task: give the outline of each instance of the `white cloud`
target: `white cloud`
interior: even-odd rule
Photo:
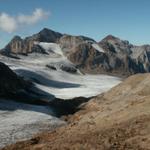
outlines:
[[[17,18],[19,23],[24,24],[28,24],[28,25],[37,23],[39,21],[43,19],[48,17],[49,13],[42,10],[43,9],[37,8],[33,13],[32,15],[26,15],[22,14],[17,17],[19,18]]]
[[[0,29],[9,33],[10,33],[16,30],[18,25],[17,24],[16,20],[12,17],[5,13],[1,13],[3,14],[0,14]]]
[[[49,12],[47,12],[40,8],[36,8],[31,15],[27,15],[21,14],[14,17],[15,16],[11,16],[8,14],[4,13],[0,13],[0,30],[10,33],[14,32],[15,31],[21,26],[30,25],[35,24],[44,19],[48,18],[49,14]]]

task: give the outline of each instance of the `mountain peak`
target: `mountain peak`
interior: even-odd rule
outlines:
[[[39,33],[46,32],[52,32],[52,30],[47,28],[43,28]],[[53,30],[53,32],[54,32],[54,31]]]
[[[12,41],[21,41],[22,39],[20,36],[16,35],[12,38]]]
[[[103,40],[118,40],[119,38],[114,36],[110,34],[111,35],[107,35]]]
[[[46,35],[51,34],[56,34],[63,35],[60,33],[55,31],[48,28],[44,28],[38,33],[41,34],[48,34]]]

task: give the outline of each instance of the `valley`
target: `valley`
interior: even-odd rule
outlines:
[[[137,112],[135,107],[134,110],[136,112],[129,117],[129,113],[134,105],[134,100],[140,101],[147,103],[147,96],[145,92],[143,96],[139,95],[143,89],[146,89],[147,84],[143,81],[145,76],[148,82],[149,75],[144,74],[128,77],[133,74],[149,72],[149,45],[141,46],[137,47],[125,41],[111,35],[108,36],[99,42],[84,36],[75,36],[63,34],[45,28],[38,33],[24,39],[20,38],[19,36],[15,36],[5,48],[1,50],[0,58],[1,84],[1,89],[0,108],[0,120],[2,120],[0,127],[0,148],[13,150],[26,149],[36,149],[42,142],[42,148],[47,149],[62,149],[71,146],[65,142],[70,141],[74,147],[88,149],[94,148],[97,149],[103,149],[112,148],[116,141],[114,140],[107,141],[114,135],[113,131],[120,130],[123,123],[130,125],[130,121],[133,122],[143,115],[148,114],[147,109],[140,115],[142,105]],[[119,139],[117,139],[120,145],[116,145],[117,149],[120,146],[125,147]],[[83,132],[83,141],[79,137],[79,144],[77,138]],[[88,141],[90,134],[92,139],[96,142]],[[98,142],[97,134],[103,139]],[[51,145],[51,140],[57,143],[56,145]],[[125,133],[119,133],[122,139]],[[130,109],[130,104],[133,99],[133,104]],[[107,133],[107,138],[102,134]],[[140,85],[142,88],[135,88]],[[112,127],[112,132],[108,133]],[[101,141],[101,146],[97,145]],[[118,127],[116,130],[115,123]],[[140,100],[145,97],[146,99]],[[63,134],[67,136],[65,138]],[[9,147],[10,144],[14,144]],[[25,142],[21,141],[28,140]]]
[[[64,71],[60,69],[60,65],[67,65],[67,67],[72,67],[73,65],[70,61],[60,53],[61,52],[57,45],[53,44],[50,44],[56,52],[52,54],[50,53],[49,55],[36,53],[29,54],[28,56],[18,55],[20,59],[11,58],[6,56],[0,56],[0,61],[4,63],[10,67],[17,75],[22,77],[26,80],[28,80],[34,84],[26,98],[22,97],[17,98],[17,101],[13,101],[7,98],[7,100],[3,99],[0,100],[0,121],[1,119],[0,133],[1,137],[0,142],[0,147],[30,138],[34,135],[41,132],[54,130],[55,128],[66,124],[62,119],[55,117],[57,116],[55,108],[50,106],[46,106],[49,102],[54,101],[58,98],[68,100],[79,97],[85,97],[89,98],[98,94],[106,91],[121,82],[121,78],[107,75],[97,75],[83,74],[78,70],[74,73]],[[30,93],[33,98],[33,92],[36,97],[34,101],[34,106],[30,100]],[[47,67],[47,64],[56,66],[57,68],[55,70]],[[48,103],[45,105],[38,105],[39,100]],[[57,53],[57,48],[59,53],[59,56]]]

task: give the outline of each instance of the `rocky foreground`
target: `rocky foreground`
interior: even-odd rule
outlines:
[[[90,149],[99,150],[115,149],[120,150],[130,149],[139,150],[148,150],[150,146],[150,124],[149,126],[150,118],[150,74],[137,74],[139,75],[132,76],[127,79],[122,83],[113,88],[109,91],[94,98],[90,100],[90,101],[79,106],[80,110],[73,115],[68,117],[67,118],[69,124],[67,126],[61,127],[52,132],[40,134],[36,136],[30,140],[16,143],[15,145],[8,146],[2,149],[5,150],[40,150],[48,150],[79,149],[92,150]]]

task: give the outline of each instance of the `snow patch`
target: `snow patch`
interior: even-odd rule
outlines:
[[[102,93],[103,92],[105,92],[114,86],[120,83],[121,81],[119,78],[106,75],[73,75],[69,75],[66,73],[65,72],[64,76],[60,76],[56,75],[53,79],[54,81],[57,77],[57,81],[64,82],[65,82],[63,88],[59,88],[43,86],[44,85],[36,84],[36,86],[40,89],[41,89],[46,92],[50,93],[54,95],[58,98],[69,99],[82,96],[83,97],[88,97],[95,96]],[[72,84],[77,86],[71,86],[68,88],[65,84]]]
[[[2,147],[8,144],[11,144],[21,140],[24,140],[30,138],[35,134],[36,134],[45,130],[51,130],[56,127],[64,124],[64,122],[52,116],[52,113],[51,108],[44,106],[38,106],[20,103],[7,100],[0,99],[0,121],[1,119],[0,128],[0,147]]]
[[[38,45],[39,45],[48,52],[49,51],[51,50],[52,51],[55,53],[61,55],[59,56],[63,56],[63,53],[59,45],[60,44],[53,43],[39,42]]]
[[[106,53],[104,51],[98,44],[94,43],[92,45],[93,49],[94,48],[98,51],[104,53]]]

